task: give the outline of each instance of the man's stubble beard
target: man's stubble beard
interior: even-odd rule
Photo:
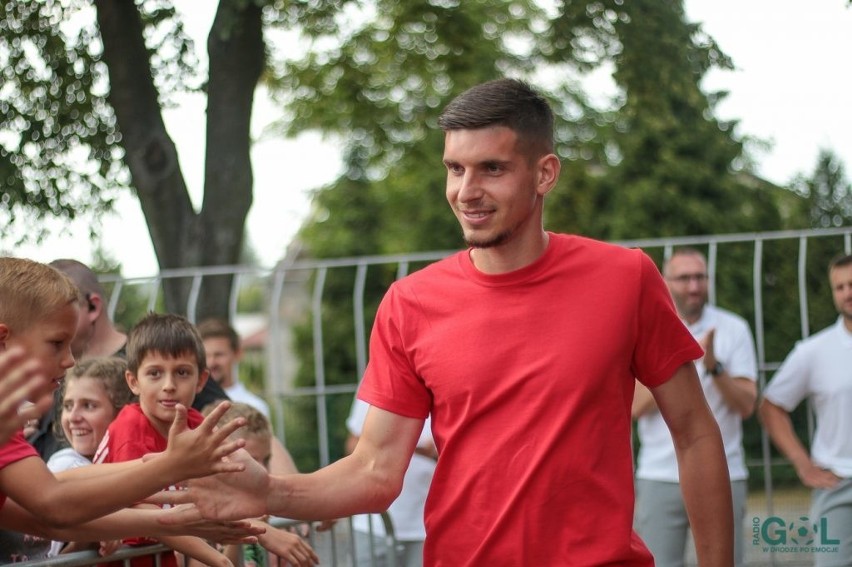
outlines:
[[[497,234],[493,238],[483,239],[478,239],[471,237],[464,236],[464,239],[467,246],[474,248],[490,248],[498,246],[508,241],[512,233],[510,229]]]

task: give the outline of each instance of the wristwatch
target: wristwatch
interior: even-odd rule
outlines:
[[[716,361],[716,364],[712,368],[708,368],[707,371],[709,374],[715,378],[722,374],[724,367],[720,361]]]

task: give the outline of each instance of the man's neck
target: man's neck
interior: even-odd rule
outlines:
[[[83,358],[91,358],[116,355],[125,345],[127,340],[126,334],[119,332],[111,326],[104,326],[100,327],[96,327],[96,331],[86,348]]]
[[[526,241],[518,241],[512,240],[501,245],[485,248],[471,248],[469,256],[475,268],[483,273],[493,275],[511,272],[526,267],[534,262],[543,255],[547,248],[549,241],[549,235],[542,230],[537,238]]]

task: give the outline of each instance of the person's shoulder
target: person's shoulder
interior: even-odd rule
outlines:
[[[138,431],[140,427],[144,427],[149,424],[148,418],[144,414],[138,402],[134,402],[125,405],[119,411],[115,418],[109,425],[107,430],[112,433],[111,437],[114,441],[129,435],[135,435]]]
[[[709,310],[714,318],[723,324],[734,326],[742,327],[749,329],[750,327],[747,320],[739,314],[724,308],[714,305],[709,305],[709,304],[704,307]]]
[[[54,473],[84,466],[91,464],[91,462],[72,448],[66,447],[58,451],[52,455],[46,464],[49,470]]]
[[[826,327],[819,331],[800,341],[797,346],[803,349],[817,349],[827,344],[843,338],[842,321],[838,319],[835,323]]]

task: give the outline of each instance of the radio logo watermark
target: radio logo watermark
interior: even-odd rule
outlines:
[[[763,552],[778,553],[838,553],[840,541],[832,536],[828,519],[824,517],[812,520],[807,516],[800,516],[793,519],[786,519],[776,516],[770,516],[764,519],[755,516],[752,521],[752,546],[762,546]]]

